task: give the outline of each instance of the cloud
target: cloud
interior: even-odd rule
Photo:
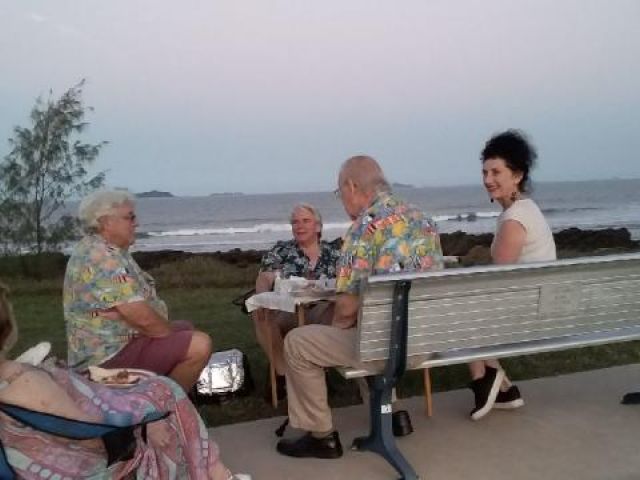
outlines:
[[[29,19],[36,23],[42,23],[47,21],[47,18],[37,13],[36,13],[33,12],[28,15]]]
[[[54,27],[57,32],[63,36],[80,37],[81,33],[79,29],[69,24],[57,23],[53,22],[55,23]],[[50,19],[38,13],[34,12],[30,12],[27,16],[33,22],[37,24],[49,23],[51,25]]]
[[[58,24],[57,26],[56,24],[56,29],[60,34],[68,36],[78,37],[82,36],[80,30],[73,26],[65,24]]]

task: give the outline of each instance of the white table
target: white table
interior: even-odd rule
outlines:
[[[282,311],[292,313],[296,313],[298,318],[298,326],[304,325],[304,308],[309,305],[314,304],[320,301],[335,301],[335,292],[328,291],[321,294],[293,294],[290,292],[265,292],[254,295],[245,301],[248,312],[254,311],[260,308]]]
[[[265,313],[272,310],[288,312],[297,314],[298,327],[305,325],[305,308],[321,301],[327,301],[331,302],[335,301],[335,292],[331,291],[326,291],[321,293],[316,293],[302,294],[287,292],[265,292],[254,295],[246,300],[245,304],[249,313],[261,309],[265,309]],[[268,340],[269,348],[269,372],[271,383],[271,392],[272,404],[275,409],[278,405],[276,383],[276,373],[273,361],[271,331],[271,329],[267,329],[269,336]]]

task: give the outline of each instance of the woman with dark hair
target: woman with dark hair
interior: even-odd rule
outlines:
[[[0,283],[0,403],[3,409],[0,413],[0,452],[4,449],[5,456],[0,454],[0,478],[17,478],[30,480],[99,478],[106,480],[128,478],[159,480],[231,480],[251,477],[231,474],[221,461],[217,445],[210,439],[208,431],[195,408],[179,385],[167,377],[151,376],[125,388],[114,388],[94,382],[69,370],[46,366],[38,367],[7,359],[6,355],[16,341],[17,331],[6,287]],[[137,426],[129,439],[131,450],[120,440],[117,444],[127,453],[113,458],[105,440],[82,434],[93,428],[109,425],[127,426],[139,423],[150,415],[162,419],[146,424],[146,434]],[[72,436],[49,432],[63,429],[64,422],[74,423]],[[14,417],[17,408],[22,416]],[[45,419],[39,418],[39,413],[45,413]],[[9,409],[11,416],[5,413],[5,408]]]
[[[552,233],[541,211],[534,201],[527,196],[530,190],[530,172],[534,165],[537,155],[524,133],[516,130],[508,130],[493,137],[487,142],[481,154],[483,182],[491,201],[499,203],[503,210],[498,218],[496,231],[491,248],[492,261],[496,264],[508,264],[556,260],[556,249]],[[517,386],[512,385],[497,360],[471,362],[470,369],[472,380],[470,387],[474,392],[476,404],[470,415],[473,420],[478,420],[487,414],[492,408],[513,409],[525,405]]]

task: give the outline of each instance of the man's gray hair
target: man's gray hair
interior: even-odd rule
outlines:
[[[125,190],[100,190],[90,194],[81,201],[78,216],[86,233],[96,233],[99,228],[99,218],[112,214],[116,208],[126,203],[135,204],[135,197],[129,192]]]
[[[349,179],[357,184],[362,191],[368,193],[376,193],[382,191],[391,191],[390,185],[386,179],[380,166],[374,158],[366,155],[358,155],[350,158],[344,162],[341,168],[341,175],[345,180]]]
[[[305,210],[312,214],[317,223],[322,227],[323,223],[321,215],[319,211],[315,207],[310,204],[306,203],[297,203],[293,208],[291,212],[290,219],[292,223],[294,214],[298,210]]]

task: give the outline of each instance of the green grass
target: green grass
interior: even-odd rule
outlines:
[[[281,404],[277,410],[264,400],[265,382],[267,367],[265,357],[256,342],[251,320],[231,304],[231,300],[248,289],[255,274],[255,267],[235,267],[218,262],[205,264],[192,262],[185,265],[172,264],[164,265],[151,271],[159,283],[159,294],[168,304],[173,319],[187,319],[212,336],[216,350],[238,348],[247,355],[256,386],[255,391],[247,397],[235,397],[220,405],[204,405],[200,410],[208,424],[212,426],[285,414],[285,406]],[[61,301],[61,278],[47,279],[37,282],[13,277],[8,283],[13,292],[12,299],[20,331],[18,344],[12,353],[17,354],[37,342],[46,340],[52,342],[54,354],[63,359],[66,355],[66,342]],[[503,363],[512,378],[516,380],[548,376],[640,362],[640,341],[620,344],[579,349],[550,354],[542,354],[506,359]],[[466,367],[462,365],[432,369],[432,381],[434,392],[465,387],[469,379]],[[332,391],[331,398],[332,406],[342,406],[357,403],[359,399],[355,383],[346,381],[333,371],[329,377]],[[421,372],[413,371],[405,375],[398,390],[400,397],[422,395]],[[228,278],[227,287],[222,287],[224,278]]]
[[[57,292],[43,292],[29,293],[22,290],[11,296],[19,331],[19,336],[17,344],[12,351],[16,354],[41,341],[50,341],[53,346],[53,351],[55,355],[62,358],[66,358],[66,338],[63,318],[61,290]]]
[[[248,264],[232,266],[218,259],[206,257],[192,257],[185,260],[163,264],[150,270],[150,274],[155,278],[157,282],[165,288],[200,288],[204,285],[215,288],[227,288],[233,286],[241,286],[248,287],[254,283],[258,270],[258,264]]]

